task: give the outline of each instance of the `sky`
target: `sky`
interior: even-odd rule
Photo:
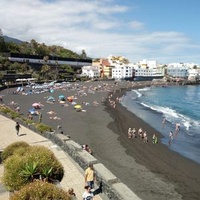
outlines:
[[[40,43],[44,43],[47,45],[58,45],[80,54],[84,48],[88,57],[95,58],[105,58],[111,55],[116,56],[124,56],[131,62],[137,62],[144,59],[149,60],[155,60],[161,64],[166,64],[176,62],[183,62],[200,64],[200,14],[199,10],[200,6],[200,0],[31,0],[0,0],[0,28],[5,35],[29,42],[33,39]]]

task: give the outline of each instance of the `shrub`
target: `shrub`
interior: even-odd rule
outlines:
[[[62,179],[64,174],[64,170],[62,165],[48,148],[41,146],[30,146],[27,152],[23,156],[18,154],[14,154],[6,159],[4,163],[5,163],[4,167],[3,182],[7,189],[11,191],[19,190],[20,189],[25,185],[35,180],[36,179],[42,179],[45,181],[54,182],[63,180]]]
[[[37,125],[36,123],[36,128],[39,132],[43,133],[44,132],[48,132],[52,131],[52,128],[51,127],[46,125],[42,123],[38,123]]]
[[[11,196],[10,200],[29,200],[34,199],[43,200],[47,199],[56,200],[70,200],[70,198],[65,191],[61,189],[50,183],[48,183],[41,181],[38,180],[31,183],[22,188],[21,190],[13,194],[15,195]]]
[[[33,124],[34,124],[34,121],[26,118],[25,117],[21,117],[22,121],[26,124],[28,125]]]
[[[27,143],[22,141],[18,141],[20,142],[15,142],[7,146],[3,151],[1,155],[1,157],[3,161],[14,154],[24,155],[28,150],[28,148],[31,146]]]
[[[20,117],[20,114],[17,112],[13,110],[8,107],[4,106],[0,106],[0,111],[5,114],[9,114],[12,119],[14,119]]]
[[[20,117],[20,114],[14,111],[10,111],[10,113],[9,113],[11,118],[14,119],[15,119]]]
[[[27,178],[24,176],[20,176],[21,172],[23,169],[25,165],[25,162],[20,155],[15,154],[15,155],[9,157],[5,160],[4,165],[4,172],[2,180],[7,190],[12,191],[21,189],[23,186],[27,184]]]
[[[53,180],[57,180],[61,181],[63,177],[64,173],[64,170],[62,165],[57,159],[53,153],[48,148],[41,146],[32,146],[32,147],[29,152],[29,153],[26,157],[26,161],[27,163],[31,163],[35,162],[38,163],[38,172],[42,177],[43,178],[49,178],[47,179],[51,182],[55,181]],[[48,177],[47,176],[48,174]]]
[[[5,114],[10,113],[11,109],[7,108],[8,107],[1,106],[0,109],[1,112]]]

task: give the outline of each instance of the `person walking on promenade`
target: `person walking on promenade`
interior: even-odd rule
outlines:
[[[93,166],[93,164],[89,164],[88,168],[85,170],[85,185],[90,187],[90,189],[93,189],[94,187],[94,182],[96,178],[95,179],[95,174]]]
[[[16,133],[18,137],[19,135],[19,130],[21,127],[19,123],[20,122],[16,122],[15,128],[17,132],[18,133]]]
[[[86,186],[84,187],[85,189],[85,193],[84,191],[82,198],[83,196],[83,200],[93,200],[94,195],[91,191],[91,190],[90,186]]]

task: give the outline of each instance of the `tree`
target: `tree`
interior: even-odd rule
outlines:
[[[7,46],[5,41],[3,37],[3,36],[0,35],[0,52],[6,52],[7,50]]]
[[[84,49],[83,51],[82,49],[81,58],[86,59],[87,57],[87,55]]]
[[[41,71],[42,74],[44,78],[48,79],[49,71],[50,73],[51,67],[50,66],[46,64],[47,65],[43,65]]]
[[[0,31],[0,36],[3,36],[3,33],[1,28]]]

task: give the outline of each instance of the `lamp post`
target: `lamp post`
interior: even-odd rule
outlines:
[[[7,94],[9,94],[9,83],[7,82],[5,82],[5,84],[7,87]]]

